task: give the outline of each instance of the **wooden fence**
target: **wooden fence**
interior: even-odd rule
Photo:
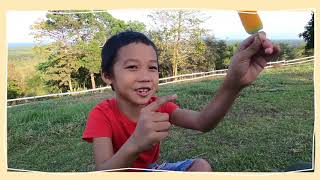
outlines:
[[[217,76],[222,76],[226,75],[227,71],[227,69],[223,69],[221,70],[216,70],[205,72],[201,72],[188,74],[184,74],[176,76],[168,77],[159,79],[159,85],[171,84],[174,83],[193,80],[210,77]],[[11,107],[12,105],[19,104],[23,104],[32,101],[51,98],[64,96],[71,95],[86,94],[86,93],[102,91],[106,89],[111,89],[110,85],[105,87],[103,87],[94,89],[86,90],[75,92],[71,92],[61,93],[51,94],[39,96],[28,97],[12,99],[8,99],[7,102],[7,107]],[[284,60],[272,62],[268,62],[266,67],[264,68],[269,68],[283,66],[298,64],[314,61],[314,56],[310,56],[308,57],[301,58],[290,60]]]

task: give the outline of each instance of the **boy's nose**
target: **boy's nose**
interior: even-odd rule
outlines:
[[[137,79],[138,81],[143,82],[150,82],[152,79],[154,75],[151,73],[147,71],[141,71],[138,76]]]
[[[151,77],[152,76],[145,75],[141,75],[138,77],[138,81],[141,82],[150,82],[152,80]]]

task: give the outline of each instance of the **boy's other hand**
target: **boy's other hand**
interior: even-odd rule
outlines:
[[[163,139],[168,136],[168,131],[171,126],[171,124],[169,121],[169,114],[165,113],[156,112],[156,110],[162,106],[164,104],[170,101],[173,101],[178,97],[175,95],[171,96],[167,96],[159,97],[153,102],[148,105],[142,109],[140,113],[140,117],[137,123],[136,129],[130,138],[132,143],[136,146],[137,150],[137,151],[141,152],[150,149],[153,145],[158,143]]]
[[[272,43],[266,36],[265,32],[259,32],[249,37],[242,42],[232,58],[224,84],[228,88],[230,88],[239,90],[248,85],[252,83],[257,77],[267,64],[267,63],[278,56],[280,51],[280,47]]]

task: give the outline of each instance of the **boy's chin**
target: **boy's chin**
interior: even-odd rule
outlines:
[[[141,98],[141,97],[137,99],[136,100],[136,104],[141,105],[145,105],[149,104],[150,100],[152,96],[149,96],[145,97]]]

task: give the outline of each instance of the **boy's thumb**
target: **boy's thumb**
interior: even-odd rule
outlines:
[[[176,100],[177,99],[177,95],[176,94],[174,95],[166,96],[158,97],[156,100],[145,107],[142,109],[145,111],[155,111],[160,107],[167,102]]]
[[[252,57],[254,55],[260,50],[261,46],[261,42],[258,36],[255,36],[254,40],[251,45],[250,45],[243,51],[243,55],[247,57],[248,58]]]

